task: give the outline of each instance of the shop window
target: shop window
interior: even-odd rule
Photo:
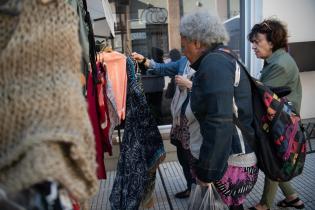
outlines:
[[[240,0],[202,0],[198,1],[184,0],[131,0],[122,2],[120,1],[111,1],[112,10],[115,11],[116,17],[115,31],[116,35],[112,41],[114,49],[127,54],[131,51],[137,52],[149,58],[154,59],[158,62],[169,62],[168,54],[170,49],[175,48],[180,49],[180,35],[177,29],[179,25],[180,17],[199,8],[217,13],[225,25],[230,35],[230,41],[228,45],[239,54],[241,54],[240,45],[241,24],[240,17]],[[165,98],[165,93],[171,78],[146,75],[144,70],[142,78],[146,95],[152,111],[160,125],[171,124],[172,121],[170,111],[170,107],[171,99]]]

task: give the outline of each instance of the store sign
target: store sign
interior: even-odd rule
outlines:
[[[166,22],[167,20],[168,15],[168,11],[164,8],[156,7],[148,7],[150,8],[146,8],[142,13],[140,17],[142,21],[146,23],[147,24],[162,24]]]
[[[134,32],[136,33],[131,33],[131,40],[140,40],[148,38],[146,37],[146,33],[144,32]]]

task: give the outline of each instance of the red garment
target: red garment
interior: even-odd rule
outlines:
[[[99,179],[106,179],[106,173],[104,159],[104,153],[105,151],[112,155],[112,147],[109,141],[109,130],[110,124],[109,117],[107,109],[106,86],[105,71],[101,63],[97,63],[97,77],[98,81],[97,85],[94,85],[91,71],[88,78],[87,93],[88,111],[93,129],[94,134],[95,138],[96,154],[96,160],[98,164],[97,171],[97,175]]]
[[[73,204],[73,210],[80,210],[80,208],[79,204]]]
[[[73,210],[81,210],[80,204],[79,203],[71,194],[70,192],[69,195],[68,193],[72,206]]]
[[[80,210],[81,209],[79,204],[75,199],[71,199],[73,210]]]
[[[109,140],[110,119],[108,110],[107,101],[106,87],[107,83],[106,78],[106,72],[103,64],[99,62],[98,61],[97,66],[98,73],[97,76],[98,79],[97,88],[98,101],[97,105],[98,105],[99,120],[101,131],[102,135],[103,133],[102,144],[104,145],[105,151],[109,153],[109,155],[112,155],[112,147]]]

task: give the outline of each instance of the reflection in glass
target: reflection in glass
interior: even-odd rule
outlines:
[[[137,52],[151,59],[154,57],[152,49],[159,48],[163,53],[163,58],[160,62],[170,62],[169,50],[174,48],[181,49],[180,42],[180,37],[178,29],[181,16],[197,9],[201,9],[217,13],[225,25],[230,35],[230,41],[227,45],[240,55],[240,0],[201,0],[197,1],[191,0],[123,0],[113,1],[109,0],[112,10],[116,14],[115,37],[112,41],[113,48],[118,51],[125,53],[127,52],[127,47],[131,51]],[[159,115],[156,120],[161,124],[171,124],[170,105],[171,99],[165,97],[166,90],[171,78],[167,77],[163,78],[156,76],[145,75],[145,71],[143,71],[143,82],[146,87],[144,88],[149,101],[154,104],[152,109],[158,110]],[[160,96],[153,99],[148,96],[152,93]]]

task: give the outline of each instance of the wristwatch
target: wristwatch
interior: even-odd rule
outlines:
[[[141,63],[143,65],[146,61],[146,57],[144,57],[145,58],[141,61],[140,65]]]

